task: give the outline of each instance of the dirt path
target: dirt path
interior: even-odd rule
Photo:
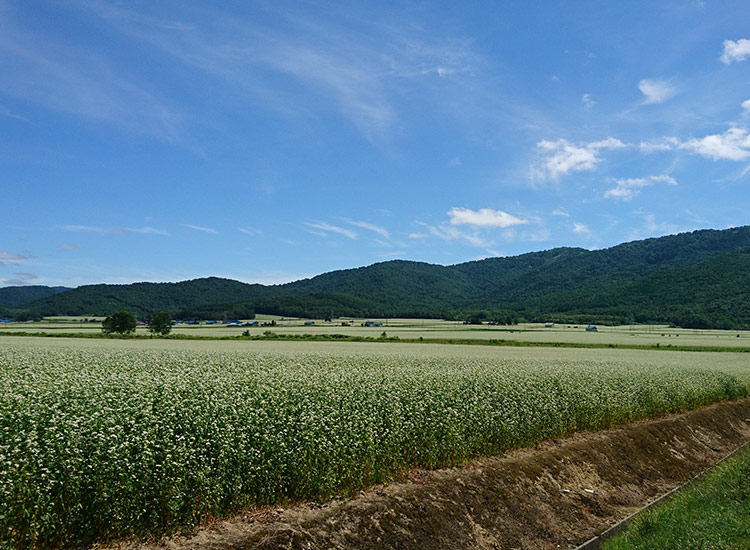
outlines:
[[[573,548],[705,469],[750,438],[750,398],[652,421],[641,422],[621,429],[576,435],[497,457],[473,461],[460,468],[413,473],[407,481],[368,490],[351,499],[319,504],[305,504],[285,509],[256,510],[196,531],[191,537],[172,537],[153,544],[122,543],[113,547],[121,550],[252,549],[538,549]]]

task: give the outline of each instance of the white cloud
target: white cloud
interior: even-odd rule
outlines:
[[[581,100],[583,105],[585,109],[589,109],[595,105],[597,101],[594,101],[589,93],[584,93]]]
[[[182,224],[184,227],[197,231],[209,234],[218,234],[218,231],[212,228],[200,226],[189,224]]]
[[[590,234],[590,229],[584,224],[576,222],[574,222],[573,227],[573,232],[577,234]]]
[[[746,39],[740,39],[736,41],[730,40],[725,40],[723,43],[724,49],[720,59],[723,63],[728,64],[732,63],[734,61],[743,61],[750,56],[750,40]]]
[[[410,233],[408,236],[409,239],[422,239],[427,238],[427,235],[422,233]]]
[[[547,155],[537,170],[538,175],[554,180],[570,172],[592,171],[601,160],[598,153],[602,150],[611,150],[624,148],[628,146],[618,139],[610,137],[604,140],[578,145],[572,143],[563,138],[553,141],[543,140],[537,143],[537,147]]]
[[[675,95],[678,90],[669,82],[664,80],[652,79],[642,79],[639,83],[638,87],[644,96],[643,104],[652,104],[661,103],[669,99]]]
[[[694,138],[680,144],[679,148],[693,152],[702,156],[708,157],[714,160],[723,160],[744,161],[750,159],[750,132],[746,129],[736,127],[732,127],[723,133],[706,136],[702,138]]]
[[[354,231],[323,222],[318,222],[314,223],[308,222],[303,223],[309,227],[313,229],[318,229],[323,233],[315,233],[324,236],[331,232],[340,234],[345,236],[351,239],[356,239],[357,235]]]
[[[647,154],[649,153],[673,150],[680,145],[679,139],[672,137],[663,138],[640,143],[639,147],[642,152]]]
[[[67,243],[63,243],[58,246],[59,249],[64,250],[76,250],[79,248],[76,245]]]
[[[677,181],[670,176],[664,175],[652,176],[645,178],[630,178],[617,180],[615,187],[608,190],[605,194],[605,198],[610,198],[628,201],[639,195],[642,188],[651,186],[657,183],[665,183],[669,185],[677,185]]]
[[[743,120],[736,123],[722,133],[709,135],[684,141],[674,137],[668,137],[640,143],[640,150],[645,153],[680,150],[687,151],[716,160],[746,161],[750,159],[750,129],[741,127],[746,122]],[[741,103],[744,119],[750,114],[750,99]]]
[[[528,221],[520,219],[506,212],[487,208],[483,208],[476,211],[470,209],[458,207],[453,207],[448,213],[451,225],[468,225],[478,227],[494,227],[503,228],[528,223]]]
[[[570,215],[565,208],[559,208],[552,211],[551,214],[555,216],[570,217]]]

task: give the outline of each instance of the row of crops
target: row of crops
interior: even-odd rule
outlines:
[[[123,347],[34,346],[12,342],[0,348],[0,547],[68,547],[121,536],[159,534],[251,505],[343,495],[367,485],[387,481],[410,467],[437,467],[580,430],[595,429],[747,395],[747,385],[722,369],[668,363],[660,367],[627,355],[575,357],[564,353],[560,359],[525,349],[523,354],[468,357],[388,353],[297,353],[293,354],[189,349],[142,349]]]

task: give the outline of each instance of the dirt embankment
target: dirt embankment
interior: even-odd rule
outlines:
[[[750,438],[750,398],[605,432],[580,434],[566,439],[551,441],[499,457],[477,460],[458,468],[429,472],[413,472],[408,480],[383,487],[375,487],[350,499],[320,504],[305,504],[285,509],[256,510],[200,530],[190,537],[171,537],[154,544],[120,544],[121,549],[298,549],[536,549],[574,548],[662,494],[687,481]]]

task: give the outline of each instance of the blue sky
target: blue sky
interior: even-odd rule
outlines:
[[[743,1],[605,2],[598,1],[462,2],[130,2],[71,0],[64,2],[0,0],[0,286],[27,284],[67,285],[181,280],[214,275],[250,282],[277,283],[397,258],[448,265],[485,257],[510,255],[562,246],[601,248],[631,240],[705,228],[722,228],[750,224],[750,5]]]

